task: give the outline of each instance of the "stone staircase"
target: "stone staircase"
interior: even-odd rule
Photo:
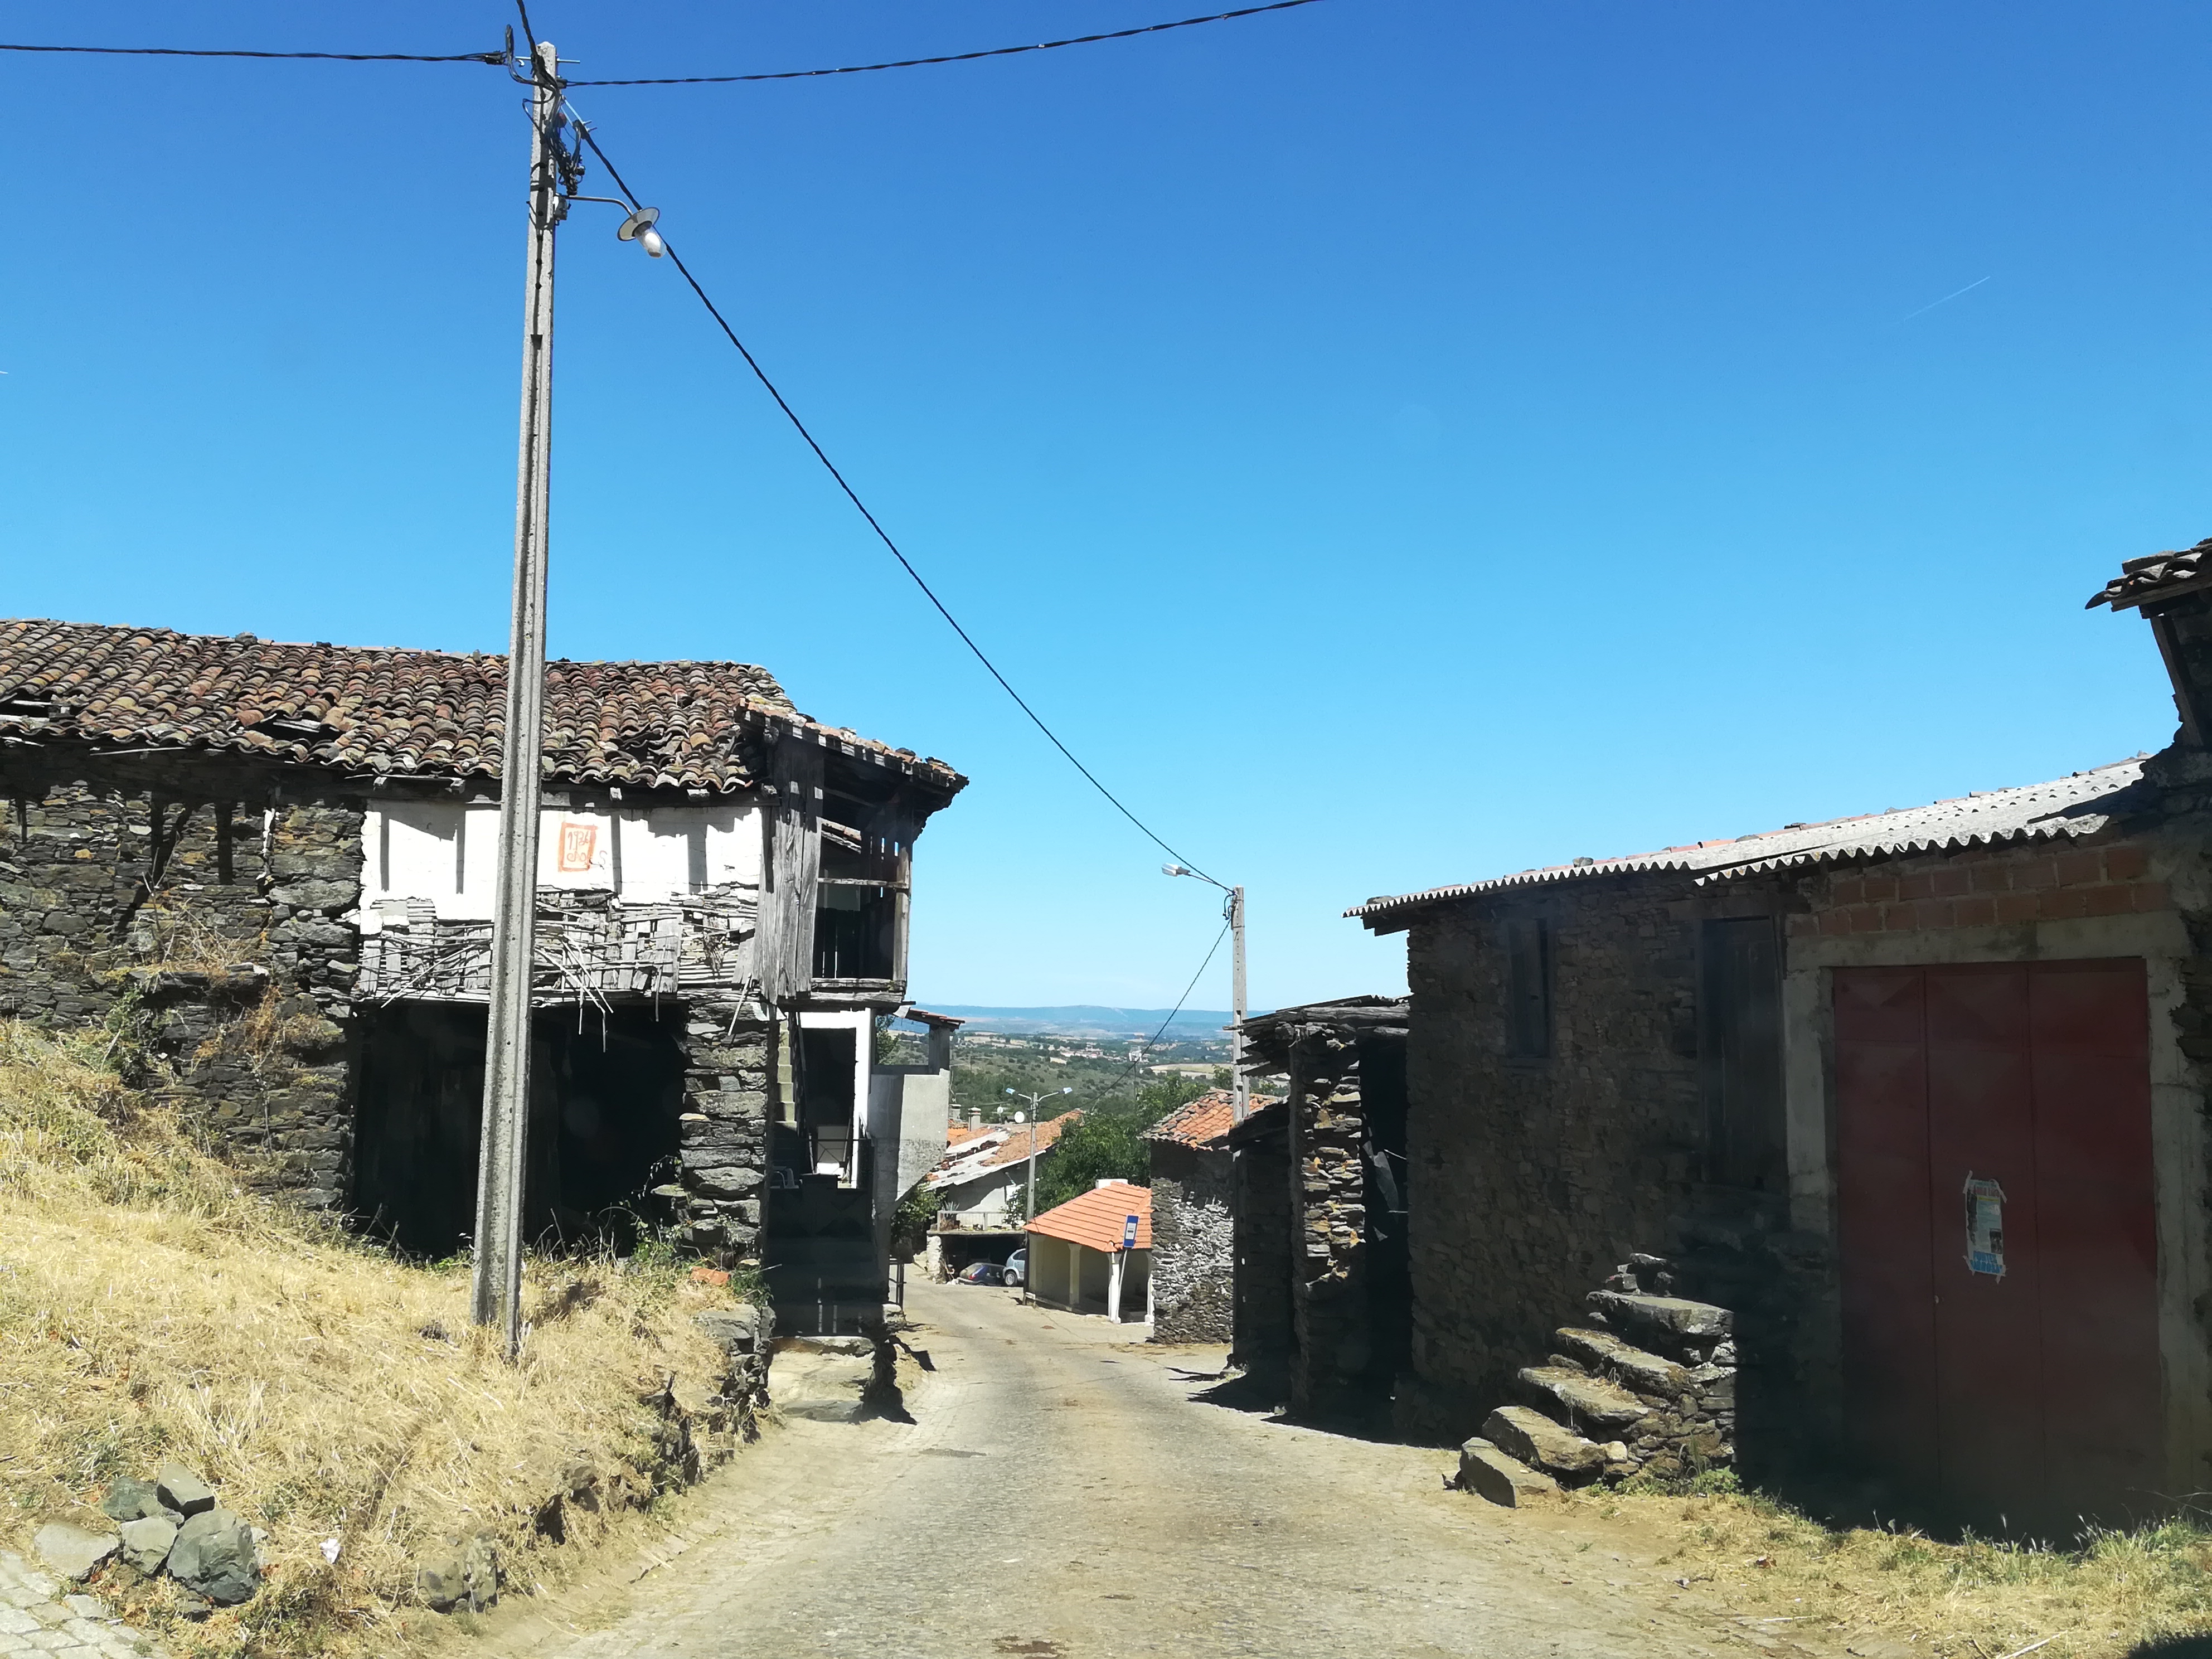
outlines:
[[[1574,1486],[1623,1480],[1639,1473],[1663,1478],[1730,1464],[1735,1455],[1735,1364],[1732,1313],[1726,1308],[1674,1297],[1674,1265],[1662,1258],[1638,1254],[1589,1297],[1586,1322],[1559,1329],[1547,1363],[1522,1368],[1516,1376],[1516,1401],[1499,1406],[1462,1449],[1457,1485],[1509,1507]]]

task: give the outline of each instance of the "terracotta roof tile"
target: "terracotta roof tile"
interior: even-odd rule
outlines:
[[[161,630],[20,618],[0,623],[0,740],[73,740],[255,754],[287,763],[373,774],[497,778],[501,765],[507,665],[503,655],[269,642],[247,635],[204,637]],[[731,792],[755,783],[763,737],[794,729],[899,764],[950,793],[965,781],[949,768],[801,716],[768,670],[737,662],[559,662],[547,665],[544,777],[550,781]]]
[[[1109,1253],[1120,1251],[1128,1215],[1134,1213],[1139,1221],[1135,1248],[1148,1250],[1152,1244],[1151,1211],[1152,1195],[1149,1188],[1125,1182],[1095,1188],[1029,1221],[1026,1231]]]
[[[1030,1138],[1034,1135],[1040,1157],[1049,1150],[1063,1131],[1081,1119],[1080,1110],[1072,1110],[1039,1124],[1018,1126],[1004,1124],[990,1126],[947,1144],[956,1148],[932,1170],[927,1180],[933,1188],[961,1183],[983,1173],[1011,1164],[1025,1163],[1030,1155]],[[978,1145],[986,1136],[1004,1136],[991,1145]]]
[[[1225,1145],[1225,1138],[1235,1125],[1232,1096],[1229,1091],[1215,1089],[1172,1112],[1146,1133],[1145,1138],[1196,1148],[1218,1147]],[[1249,1103],[1249,1110],[1256,1112],[1273,1102],[1270,1097],[1254,1097]]]

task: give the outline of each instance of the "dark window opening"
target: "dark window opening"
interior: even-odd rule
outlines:
[[[524,1225],[526,1240],[536,1245],[606,1242],[627,1248],[640,1225],[672,1221],[667,1202],[651,1194],[676,1173],[684,1073],[678,1010],[618,1006],[604,1013],[558,1008],[540,1011],[534,1020]],[[363,1029],[354,1206],[369,1230],[410,1254],[442,1258],[465,1247],[474,1227],[487,1011],[477,1006],[398,1002],[368,1013]]]
[[[888,980],[896,977],[896,936],[899,895],[891,889],[878,886],[833,884],[826,879],[818,890],[813,971],[815,978]]]
[[[1506,960],[1506,1053],[1513,1058],[1540,1059],[1550,1055],[1551,1004],[1549,928],[1540,919],[1514,919],[1504,923],[1504,944]]]
[[[856,1097],[857,1032],[848,1028],[799,1029],[793,1071],[797,1124],[778,1126],[775,1134],[774,1170],[768,1197],[764,1266],[781,1330],[853,1334],[880,1315],[884,1288],[882,1258],[878,1252],[868,1143],[858,1138],[860,1115]]]
[[[1700,1055],[1707,1130],[1707,1179],[1716,1184],[1781,1194],[1788,1191],[1781,1039],[1780,949],[1771,917],[1705,921],[1702,931]]]

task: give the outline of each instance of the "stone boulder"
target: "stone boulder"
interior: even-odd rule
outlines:
[[[119,1524],[154,1516],[165,1518],[179,1524],[185,1516],[161,1503],[155,1483],[123,1476],[114,1481],[99,1507]]]
[[[115,1554],[120,1547],[120,1538],[112,1532],[95,1532],[58,1520],[42,1526],[34,1535],[33,1546],[41,1560],[55,1572],[70,1580],[82,1580]]]
[[[416,1588],[424,1602],[436,1611],[446,1613],[465,1607],[471,1613],[483,1611],[495,1603],[500,1578],[495,1542],[489,1534],[479,1533],[432,1550],[418,1561]]]
[[[1530,1501],[1559,1493],[1559,1483],[1500,1450],[1489,1441],[1477,1436],[1462,1444],[1456,1485],[1462,1490],[1475,1493],[1504,1507],[1519,1507]]]
[[[130,1565],[149,1577],[161,1572],[179,1530],[177,1522],[161,1513],[124,1521],[120,1529],[122,1559]]]
[[[218,1508],[207,1508],[190,1516],[180,1529],[167,1555],[167,1571],[186,1589],[220,1606],[234,1606],[248,1600],[257,1588],[260,1569],[252,1528],[235,1514]]]
[[[158,1471],[155,1485],[161,1502],[167,1508],[188,1518],[214,1510],[216,1498],[211,1487],[198,1475],[178,1462],[167,1462]]]
[[[1506,1406],[1494,1410],[1484,1423],[1480,1437],[1521,1462],[1552,1474],[1571,1477],[1594,1474],[1602,1470],[1607,1461],[1603,1449],[1564,1427],[1538,1411],[1525,1407]]]

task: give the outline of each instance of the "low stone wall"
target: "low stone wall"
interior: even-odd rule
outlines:
[[[1231,1155],[1224,1150],[1204,1150],[1155,1140],[1151,1148],[1154,1341],[1167,1343],[1229,1342],[1234,1333],[1235,1231],[1231,1210]]]

